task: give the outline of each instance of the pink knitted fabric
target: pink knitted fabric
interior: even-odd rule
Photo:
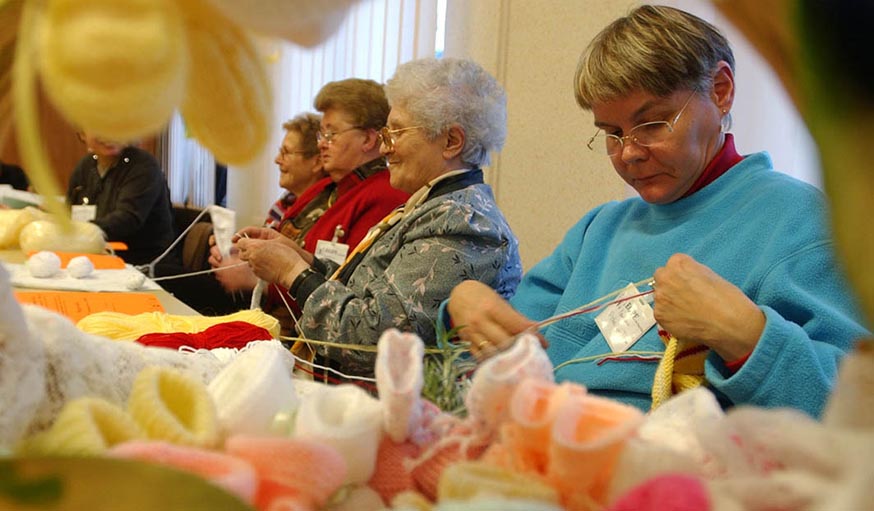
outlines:
[[[377,459],[373,476],[368,482],[368,486],[377,492],[385,504],[390,503],[395,496],[405,490],[413,490],[415,486],[411,471],[408,467],[409,462],[419,456],[421,449],[410,441],[399,443],[394,442],[387,434],[381,441],[377,454]]]
[[[255,501],[258,509],[271,509],[272,505],[295,505],[299,501],[315,509],[322,507],[341,486],[346,476],[346,465],[342,456],[333,448],[318,442],[298,439],[236,435],[229,438],[225,445],[226,451],[230,454],[246,460],[253,465],[259,477],[259,483]],[[291,499],[284,504],[282,498]],[[292,506],[278,509],[294,509]]]
[[[612,506],[608,507],[606,511],[710,511],[711,507],[707,489],[701,480],[693,476],[681,474],[665,474],[653,478],[637,486],[617,500]]]
[[[177,445],[159,441],[131,441],[115,446],[107,452],[108,456],[151,462],[175,468],[198,475],[234,494],[248,504],[253,503],[256,488],[257,478],[254,468],[248,463],[240,459],[221,453],[193,447]]]
[[[485,452],[487,445],[475,445],[468,449],[462,449],[461,443],[454,442],[439,448],[426,459],[416,465],[411,472],[417,490],[428,498],[433,501],[437,499],[438,484],[440,477],[447,466],[462,460],[476,460]]]

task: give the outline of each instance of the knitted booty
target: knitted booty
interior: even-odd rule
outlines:
[[[191,378],[180,372],[171,369],[156,367],[147,367],[140,372],[134,384],[128,404],[128,410],[145,431],[149,438],[168,441],[177,444],[201,447],[215,447],[219,441],[219,427],[214,404],[204,384]]]
[[[368,482],[368,486],[376,491],[385,503],[391,502],[394,497],[401,492],[415,488],[414,482],[411,471],[408,467],[410,461],[415,459],[420,453],[421,449],[411,442],[397,443],[387,436],[380,441],[374,473]]]
[[[549,463],[547,477],[562,495],[562,504],[570,511],[592,509],[593,503],[603,503],[608,485],[613,475],[613,468],[627,438],[633,434],[643,419],[643,415],[637,408],[604,398],[588,395],[580,397],[576,396],[568,398],[555,417],[549,449]]]
[[[471,437],[460,437],[456,438],[444,439],[444,445],[437,444],[431,447],[431,451],[423,453],[420,459],[415,461],[414,466],[411,472],[417,490],[423,495],[432,501],[437,500],[438,490],[438,485],[442,475],[446,468],[462,461],[475,460],[479,459],[487,449],[488,444],[477,443],[471,445],[464,442]]]
[[[253,465],[259,477],[256,504],[259,509],[264,509],[279,499],[301,502],[316,509],[321,508],[342,485],[346,478],[347,468],[343,457],[333,448],[320,442],[297,439],[237,435],[229,438],[225,445],[226,452],[247,461]]]
[[[149,348],[133,343],[116,342],[81,332],[65,317],[37,306],[22,306],[33,343],[42,347],[43,358],[38,357],[39,351],[25,362],[9,358],[8,352],[3,352],[4,357],[0,357],[0,403],[4,406],[0,421],[12,421],[9,411],[22,406],[17,404],[19,399],[33,399],[33,393],[40,392],[40,400],[23,433],[29,435],[49,428],[66,403],[79,397],[89,396],[102,398],[118,406],[125,406],[136,376],[145,366],[158,366],[175,368],[202,382],[209,382],[226,363],[208,353],[185,353],[159,348]],[[24,378],[12,381],[11,376],[18,374],[25,375],[24,368],[31,363],[38,363],[43,375],[39,384]],[[0,439],[0,445],[8,441],[8,436]],[[7,361],[13,362],[7,370]],[[8,392],[11,399],[5,398]]]
[[[301,401],[295,423],[296,437],[317,440],[333,447],[346,459],[348,471],[346,483],[364,483],[370,479],[375,467],[378,444],[382,434],[382,419],[383,413],[381,404],[358,386],[346,384],[332,387],[325,386]]]
[[[477,370],[465,400],[470,420],[474,422],[473,428],[483,437],[489,438],[496,433],[499,425],[505,418],[510,397],[517,384],[525,378],[530,377],[546,381],[554,381],[552,366],[537,337],[527,334],[520,337],[510,349],[495,356],[483,363]]]
[[[219,420],[225,434],[269,434],[275,415],[280,412],[291,413],[297,408],[297,396],[291,374],[294,362],[289,352],[277,341],[253,342],[237,356],[228,366],[224,368],[207,387],[216,405]]]
[[[76,456],[93,456],[101,454],[114,445],[145,436],[144,432],[124,410],[104,400],[96,398],[81,398],[70,402],[66,405],[51,428],[24,441],[19,449],[20,453],[30,455]]]
[[[518,385],[510,400],[509,409],[509,420],[501,427],[501,443],[506,452],[507,460],[512,468],[519,471],[528,471],[543,475],[546,473],[548,462],[548,447],[555,415],[568,398],[573,397],[578,399],[586,396],[586,388],[568,381],[556,386],[553,382],[529,378]]]
[[[0,450],[10,448],[18,442],[27,430],[46,394],[45,365],[45,353],[44,346],[36,335],[32,336],[28,330],[22,310],[12,293],[8,274],[1,264],[0,267],[0,348]]]
[[[383,407],[383,426],[385,431],[394,442],[403,443],[415,427],[421,414],[421,393],[424,382],[423,367],[424,345],[419,337],[414,334],[402,333],[395,329],[389,329],[382,334],[378,343],[378,351],[375,364],[375,372],[379,397]]]
[[[464,461],[448,466],[441,476],[438,487],[438,501],[451,500],[471,500],[479,496],[496,496],[552,503],[558,503],[558,494],[554,488],[532,477],[504,468],[495,466],[479,461]]]
[[[254,498],[257,480],[254,468],[248,463],[230,455],[198,448],[183,446],[157,441],[130,441],[111,448],[107,453],[109,456],[151,462],[176,468],[199,475],[213,483],[236,495],[245,502],[251,504]]]

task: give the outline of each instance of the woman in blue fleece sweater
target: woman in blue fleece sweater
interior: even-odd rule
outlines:
[[[587,147],[608,157],[617,172],[641,197],[603,205],[586,214],[552,254],[528,272],[509,304],[481,285],[468,281],[454,289],[446,309],[477,356],[487,356],[514,334],[551,315],[571,310],[636,281],[654,279],[654,306],[640,303],[605,313],[580,315],[556,323],[542,330],[559,380],[581,381],[590,391],[649,409],[653,401],[653,383],[669,334],[681,341],[676,367],[697,357],[705,381],[725,406],[743,403],[769,407],[788,406],[818,416],[832,386],[840,360],[855,340],[868,335],[835,255],[827,223],[827,204],[817,189],[775,171],[767,152],[740,157],[728,131],[734,92],[734,59],[727,41],[712,25],[690,14],[669,7],[643,6],[611,24],[592,41],[580,60],[575,79],[575,94],[582,108],[593,111],[597,130]]]

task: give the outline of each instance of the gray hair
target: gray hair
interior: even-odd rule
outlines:
[[[452,125],[459,125],[465,132],[465,145],[461,154],[462,162],[476,167],[489,164],[491,151],[500,151],[506,138],[507,122],[506,96],[500,84],[478,64],[470,60],[450,58],[427,58],[408,62],[398,67],[394,76],[386,83],[385,90],[390,104],[406,110],[415,125],[422,126],[429,137],[434,138]]]
[[[712,73],[719,61],[725,61],[734,70],[734,57],[727,39],[711,24],[691,14],[671,7],[644,5],[633,10],[625,17],[616,20],[598,34],[581,55],[574,79],[575,98],[584,110],[591,110],[593,103],[613,100],[640,89],[660,98],[679,90],[709,90],[712,85]]]

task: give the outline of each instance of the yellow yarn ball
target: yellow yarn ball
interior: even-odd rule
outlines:
[[[92,456],[99,455],[114,445],[128,441],[145,437],[144,432],[124,410],[102,399],[86,397],[73,400],[66,404],[50,429],[25,440],[18,449],[19,453],[31,455]]]
[[[175,0],[127,0],[121,3],[116,0],[48,0],[41,25],[38,65],[46,91],[51,100],[72,124],[99,135],[121,141],[131,140],[160,131],[183,97],[187,71],[186,38]]]
[[[219,426],[216,409],[205,385],[199,381],[189,377],[177,370],[154,366],[149,366],[140,371],[134,383],[128,403],[128,411],[151,439],[164,440],[177,444],[208,448],[215,447],[220,441]]]
[[[211,326],[227,322],[242,321],[266,329],[274,339],[278,338],[280,326],[277,319],[259,310],[245,310],[223,316],[194,316],[172,315],[164,313],[144,313],[136,315],[131,315],[114,312],[102,312],[91,314],[81,319],[76,326],[82,331],[115,340],[135,340],[143,335],[153,333],[196,333],[205,330]]]
[[[196,139],[213,153],[218,161],[231,164],[244,164],[255,158],[267,143],[270,133],[272,98],[264,60],[257,50],[254,41],[236,24],[204,0],[190,0],[183,3],[182,7],[189,43],[191,71],[184,100],[181,109],[187,128]]]

